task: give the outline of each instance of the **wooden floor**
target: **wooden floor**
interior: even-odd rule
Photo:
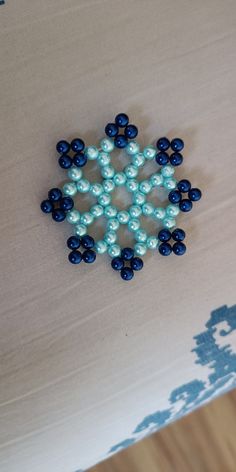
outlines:
[[[89,472],[236,472],[236,390],[232,392],[189,415],[159,432],[120,453],[115,455],[108,460],[89,470]]]

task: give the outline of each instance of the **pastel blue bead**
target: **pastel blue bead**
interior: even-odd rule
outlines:
[[[115,231],[110,230],[105,233],[104,238],[105,242],[109,245],[113,245],[116,241],[117,239],[117,235]]]
[[[114,257],[118,257],[120,255],[121,251],[121,249],[119,245],[115,244],[114,244],[109,247],[108,248],[108,252],[109,256],[113,258]]]
[[[100,151],[98,158],[98,162],[101,167],[108,166],[110,163],[111,159],[108,153],[102,151],[101,153]]]
[[[76,210],[76,209],[72,209],[74,210],[69,211],[66,216],[66,220],[71,224],[76,224],[78,223],[80,219],[80,215],[79,211]]]
[[[135,218],[133,218],[129,220],[128,225],[128,229],[133,232],[136,232],[140,227],[140,223],[139,219]]]
[[[118,220],[120,224],[127,224],[130,218],[130,217],[129,213],[125,210],[122,210],[118,212],[117,217]]]
[[[176,179],[169,177],[171,178],[166,178],[165,177],[164,182],[163,184],[166,189],[171,190],[175,189],[177,185],[177,183]]]
[[[129,192],[133,192],[132,193],[137,191],[139,187],[139,186],[138,182],[134,179],[128,179],[126,183],[126,187]]]
[[[117,218],[112,218],[108,220],[107,225],[106,227],[108,231],[112,230],[113,231],[117,231],[119,228],[120,224]]]
[[[67,154],[65,153],[69,152],[70,148],[70,144],[66,141],[64,140],[62,140],[58,142],[56,146],[56,150],[57,150],[59,154]]]
[[[156,154],[156,148],[155,150],[154,146],[146,146],[146,148],[145,146],[143,150],[143,154],[145,158],[145,159],[149,160],[153,160],[155,158]]]
[[[137,256],[142,256],[146,254],[147,249],[146,245],[143,243],[136,243],[134,246],[135,254],[139,255]]]
[[[85,212],[81,215],[80,219],[80,223],[86,225],[86,226],[92,224],[94,220],[94,216],[89,212]]]
[[[103,184],[103,188],[105,193],[110,193],[114,190],[115,186],[114,182],[112,181],[114,180],[108,179],[106,180],[104,180]]]
[[[69,169],[67,174],[70,179],[76,182],[80,180],[82,177],[83,173],[81,169],[73,166],[73,167]]]
[[[98,241],[95,245],[95,249],[98,254],[103,254],[107,251],[108,247],[106,242],[102,240],[100,241]]]
[[[77,188],[78,192],[83,193],[85,193],[89,192],[90,188],[90,184],[88,180],[86,179],[82,179],[77,182]]]
[[[180,210],[178,206],[173,204],[171,204],[167,206],[166,211],[167,216],[169,216],[175,218],[180,212]]]
[[[100,145],[103,151],[108,152],[108,153],[112,152],[114,148],[114,144],[112,140],[107,138],[105,138],[101,140]]]
[[[116,217],[117,213],[117,209],[116,207],[112,205],[109,205],[105,207],[104,211],[104,215],[108,218],[112,218]]]
[[[168,229],[169,229],[173,228],[176,224],[176,222],[174,218],[170,218],[170,217],[168,218],[164,218],[163,221],[163,226]]]
[[[75,183],[73,182],[67,182],[69,183],[65,183],[63,187],[63,191],[64,195],[72,196],[76,195],[77,191],[77,187]]]
[[[109,195],[110,194],[105,193],[101,194],[98,198],[98,203],[103,206],[106,206],[110,204],[111,200],[111,196]]]
[[[156,219],[160,220],[164,220],[162,219],[165,218],[166,213],[164,209],[160,207],[156,207],[158,208],[154,208],[154,210],[153,215],[154,215]]]
[[[146,180],[142,181],[139,185],[139,191],[145,194],[147,194],[151,192],[152,188],[152,186],[150,182]]]
[[[132,156],[133,155],[138,154],[140,149],[139,144],[135,141],[130,141],[127,145],[125,150],[127,154]]]
[[[96,160],[99,154],[99,152],[96,146],[89,146],[85,149],[85,153],[89,161],[90,160]]]
[[[93,205],[90,209],[90,213],[95,217],[93,218],[98,218],[102,216],[104,212],[104,208],[100,205],[96,204],[97,205]]]
[[[142,242],[142,243],[146,241],[147,239],[147,232],[144,230],[140,229],[135,232],[135,240],[138,242]]]
[[[131,218],[137,218],[142,214],[142,210],[141,206],[137,205],[132,205],[131,207],[130,205],[129,211]]]
[[[140,206],[144,204],[146,200],[146,198],[144,194],[140,192],[134,192],[133,195],[133,202],[138,205]]]
[[[142,213],[146,216],[151,216],[154,212],[154,208],[153,204],[152,204],[148,202],[146,204],[145,202],[143,206],[142,207]]]
[[[138,174],[138,170],[135,166],[131,165],[128,165],[125,169],[124,171],[127,178],[131,179],[135,178]]]
[[[101,172],[102,176],[106,179],[112,179],[114,176],[115,172],[114,168],[108,165],[103,167],[102,166]]]
[[[113,180],[115,185],[117,186],[121,186],[125,184],[126,180],[126,175],[122,172],[118,172],[114,175]]]
[[[86,226],[82,224],[79,224],[75,226],[75,233],[76,235],[81,237],[82,236],[86,234],[87,232],[87,228]]]
[[[158,187],[162,185],[164,181],[163,176],[161,174],[157,173],[155,174],[153,174],[150,178],[150,182],[153,187]]]
[[[158,239],[156,237],[152,236],[148,237],[146,241],[146,245],[148,249],[155,250],[158,246]]]
[[[104,193],[104,189],[102,185],[98,183],[94,183],[96,184],[92,184],[90,188],[90,191],[93,196],[98,197]]]
[[[175,171],[174,167],[173,167],[170,165],[166,165],[161,168],[161,173],[163,176],[164,177],[172,177]]]
[[[132,156],[132,163],[135,167],[139,168],[144,166],[145,162],[145,157],[141,154],[143,153],[139,153],[137,154]]]

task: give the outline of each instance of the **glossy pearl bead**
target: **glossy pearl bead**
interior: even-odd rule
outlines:
[[[151,236],[147,238],[146,245],[148,249],[155,250],[158,246],[158,239],[156,237],[152,236]]]
[[[192,205],[193,207],[192,201],[188,199],[184,199],[179,203],[179,207],[182,212],[188,212],[192,210]]]
[[[169,155],[165,152],[164,151],[162,152],[157,153],[156,158],[155,157],[157,164],[158,164],[162,166],[162,165],[166,165],[169,161]]]
[[[156,219],[161,220],[165,217],[165,213],[166,214],[164,209],[160,207],[156,208],[154,208],[154,210],[153,215],[154,215]]]
[[[146,199],[145,195],[143,193],[139,192],[134,192],[133,195],[133,202],[138,205],[141,206],[145,203]]]
[[[81,215],[80,222],[80,223],[85,225],[87,226],[92,224],[94,220],[94,219],[93,215],[89,212],[85,212]]]
[[[144,156],[140,153],[139,154],[133,155],[132,158],[132,163],[135,167],[139,168],[144,166],[145,162],[145,160]]]
[[[112,245],[116,242],[117,238],[117,235],[115,231],[109,230],[111,231],[107,231],[104,236],[104,240],[108,245]]]
[[[153,174],[150,178],[150,182],[153,187],[158,187],[162,185],[164,180],[162,175],[157,173],[155,174]]]
[[[101,184],[97,183],[93,184],[92,184],[90,188],[90,191],[93,196],[98,197],[103,194],[104,190],[103,186]]]
[[[169,229],[173,228],[176,224],[176,223],[175,219],[168,217],[170,218],[164,218],[163,221],[163,226],[168,229]]]
[[[82,255],[80,251],[74,250],[73,251],[72,250],[68,256],[69,261],[73,264],[79,264],[82,260]]]
[[[113,191],[115,187],[115,182],[114,184],[113,180],[108,179],[103,182],[103,188],[105,193],[109,193],[113,192]]]
[[[48,200],[44,200],[43,202],[42,200],[41,206],[41,210],[45,213],[51,213],[54,207],[53,208],[53,203]]]
[[[181,165],[183,161],[183,157],[182,154],[176,152],[176,153],[171,154],[170,158],[170,162],[173,166],[177,166]]]
[[[48,197],[51,202],[58,202],[62,197],[62,193],[60,189],[58,188],[52,188],[48,193]]]
[[[74,202],[72,198],[68,196],[64,197],[60,200],[60,208],[65,211],[71,211],[74,206]]]
[[[128,225],[128,229],[132,232],[136,232],[140,227],[140,223],[139,219],[135,218],[133,218],[129,220]]]
[[[99,204],[103,206],[104,207],[109,205],[111,201],[111,196],[109,194],[105,193],[104,193],[98,197],[98,200]]]
[[[128,179],[126,183],[126,187],[128,191],[133,193],[137,191],[139,187],[139,185],[137,181],[133,179]]]
[[[132,279],[134,275],[134,274],[132,269],[128,267],[125,267],[121,269],[120,274],[122,279],[126,281],[128,281]]]
[[[119,228],[120,224],[117,218],[112,218],[108,220],[107,225],[106,227],[108,231],[112,230],[113,231],[117,231]]]
[[[163,229],[159,231],[158,235],[158,239],[162,242],[168,242],[171,238],[171,232],[167,229]]]
[[[170,145],[170,141],[166,137],[163,137],[159,138],[156,144],[157,149],[161,151],[165,151],[169,149]]]
[[[76,225],[75,228],[75,233],[76,235],[81,237],[81,236],[85,235],[87,231],[87,227],[84,225],[82,224],[78,224],[80,225]]]
[[[72,196],[76,195],[77,191],[77,187],[75,183],[71,182],[64,184],[63,189],[63,190],[64,195]]]
[[[129,118],[127,114],[123,113],[119,113],[115,118],[115,122],[118,127],[125,127],[127,126],[129,122]]]
[[[174,190],[169,193],[168,198],[171,203],[179,203],[181,201],[182,197],[182,196],[179,190]]]
[[[68,170],[68,174],[67,174],[70,179],[76,182],[80,180],[81,179],[83,174],[81,169],[76,167],[73,167]]]
[[[117,186],[121,186],[125,184],[126,180],[126,175],[122,172],[117,172],[114,176],[113,180],[115,185]]]
[[[119,131],[119,127],[114,123],[108,123],[105,128],[105,132],[107,136],[111,137],[115,137],[118,133]]]
[[[180,229],[181,228],[176,228],[172,233],[172,237],[175,241],[180,242],[184,240],[186,235],[184,230]]]
[[[79,210],[78,212],[75,208],[74,210],[68,212],[66,216],[66,220],[71,224],[77,224],[80,220],[80,215]]]
[[[138,129],[135,125],[129,124],[131,125],[127,125],[124,131],[124,133],[127,139],[134,139],[138,134]]]
[[[120,224],[127,224],[130,218],[130,216],[128,212],[125,210],[121,210],[123,211],[119,211],[117,215],[117,218]]]
[[[142,213],[142,208],[140,206],[136,205],[132,205],[129,209],[129,211],[131,218],[138,218]]]
[[[103,177],[103,178],[108,179],[112,179],[114,176],[115,172],[114,168],[108,165],[107,165],[103,167],[102,166],[101,173]]]
[[[124,248],[123,248],[121,252],[121,258],[126,261],[130,261],[133,258],[134,254],[134,250],[132,248],[128,247]]]
[[[113,269],[118,271],[121,270],[124,266],[124,262],[121,257],[114,257],[116,258],[112,259],[111,265]]]
[[[114,140],[114,143],[116,147],[121,149],[126,147],[128,143],[127,138],[125,136],[121,135],[117,135]]]
[[[178,182],[177,186],[180,192],[185,193],[189,191],[191,187],[191,185],[190,181],[186,179],[183,179]]]
[[[177,216],[180,212],[179,207],[175,205],[172,204],[167,206],[166,211],[167,216],[173,217],[173,218]]]
[[[127,178],[131,179],[135,178],[138,174],[138,170],[135,166],[131,165],[128,165],[125,169],[124,171]]]
[[[73,162],[72,158],[70,156],[66,155],[61,155],[59,159],[58,160],[59,166],[64,169],[68,169],[72,166]]]
[[[200,200],[202,195],[201,190],[197,188],[193,188],[189,190],[188,195],[189,199],[194,202]]]
[[[80,153],[75,154],[73,160],[74,165],[78,167],[82,167],[86,165],[87,161],[87,156],[82,152],[78,152]]]
[[[139,144],[135,141],[131,141],[127,144],[126,148],[126,152],[127,154],[132,156],[138,154],[140,149]]]
[[[82,193],[86,193],[89,192],[90,188],[90,184],[88,180],[86,179],[81,179],[81,180],[77,182],[77,188],[78,192]]]
[[[134,271],[138,271],[142,269],[144,264],[143,263],[142,259],[138,257],[135,257],[131,259],[130,263],[131,269],[136,270]]]
[[[79,152],[83,151],[83,150],[85,146],[85,144],[83,140],[79,138],[76,138],[72,140],[71,145],[71,149],[75,152]]]
[[[108,166],[110,163],[111,159],[109,155],[110,154],[106,154],[108,153],[102,151],[101,153],[100,151],[98,158],[98,162],[101,167]]]
[[[83,261],[86,263],[91,263],[95,262],[96,258],[96,252],[91,249],[87,249],[89,250],[85,250],[82,255]]]
[[[100,145],[103,151],[104,151],[109,153],[113,151],[114,147],[114,145],[113,141],[107,138],[105,138],[101,140]]]
[[[66,213],[62,210],[60,209],[56,209],[52,211],[52,216],[53,220],[57,222],[61,222],[65,220],[66,216]]]
[[[171,190],[175,189],[177,184],[177,183],[176,179],[172,178],[165,178],[163,184],[166,189]]]
[[[145,159],[149,160],[153,160],[155,158],[156,154],[156,148],[155,150],[154,146],[147,146],[145,147],[144,147],[143,151],[143,155],[145,158]]]
[[[145,180],[143,181],[139,184],[139,191],[142,193],[147,194],[151,192],[152,188],[152,186],[150,182],[146,180],[145,182]]]
[[[184,143],[182,139],[178,138],[174,138],[171,142],[171,149],[174,151],[180,152],[184,147]]]
[[[106,245],[105,241],[98,241],[95,246],[95,249],[98,254],[104,254],[107,250],[107,243]]]
[[[161,173],[162,174],[164,178],[166,177],[170,177],[174,174],[175,170],[174,169],[171,165],[167,165],[163,167],[162,166]]]
[[[144,205],[142,207],[142,213],[146,216],[151,216],[153,214],[154,210],[154,206],[150,203],[144,203]]]
[[[59,154],[67,154],[65,153],[69,152],[70,148],[70,144],[66,141],[64,140],[62,140],[58,142],[56,146],[56,149]]]
[[[137,254],[139,256],[144,256],[147,250],[147,248],[145,244],[143,243],[136,243],[134,246],[135,254]]]
[[[137,242],[141,242],[142,243],[146,241],[147,239],[147,234],[145,230],[140,229],[135,232],[135,239]]]
[[[90,160],[96,160],[99,154],[99,152],[97,148],[95,147],[97,146],[89,146],[85,149],[85,153],[89,161]]]
[[[93,218],[98,218],[102,216],[104,212],[104,210],[102,206],[97,204],[95,205],[93,205],[90,209],[90,213],[95,217]]]
[[[169,256],[171,254],[172,250],[172,249],[171,245],[168,242],[160,244],[158,249],[160,254],[164,256]]]
[[[114,257],[118,257],[120,255],[121,251],[120,246],[116,244],[111,245],[108,249],[108,252],[109,256],[113,258]]]
[[[184,243],[180,242],[176,242],[175,244],[174,242],[173,248],[172,248],[175,255],[181,256],[181,255],[185,254],[186,250],[186,247]]]
[[[95,243],[94,238],[89,235],[84,235],[81,239],[81,243],[83,247],[83,248],[87,249],[90,249],[94,247]]]
[[[78,249],[80,246],[80,240],[79,238],[75,236],[72,236],[68,238],[67,243],[67,247],[70,249],[75,250],[73,249]]]
[[[104,215],[108,218],[115,218],[117,214],[117,212],[118,212],[116,207],[112,205],[109,205],[105,207],[104,211]]]

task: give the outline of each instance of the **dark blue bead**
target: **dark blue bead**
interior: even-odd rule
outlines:
[[[174,242],[173,248],[172,248],[175,255],[181,256],[182,255],[186,252],[186,247],[184,243],[180,242],[176,242],[175,244]]]
[[[83,140],[79,138],[76,138],[72,140],[71,145],[71,149],[75,152],[79,152],[83,151],[83,150],[85,146],[85,144]]]
[[[183,179],[178,182],[177,186],[180,192],[185,193],[189,191],[191,187],[191,184],[189,180],[185,179]]]
[[[143,261],[142,259],[138,257],[134,257],[133,259],[132,257],[130,264],[132,269],[136,271],[138,271],[142,269],[144,264],[143,265]]]
[[[126,247],[128,248],[123,248],[121,252],[121,258],[126,261],[127,261],[131,260],[134,256],[134,250],[132,248]]]
[[[80,263],[82,259],[82,255],[80,251],[73,250],[68,256],[69,261],[73,264],[78,264]]]
[[[70,211],[74,206],[74,202],[72,198],[70,197],[63,197],[60,202],[60,208],[65,211]]]
[[[172,237],[174,240],[180,242],[178,241],[182,241],[184,240],[186,235],[184,230],[180,229],[181,228],[176,228],[172,233]]]
[[[76,154],[75,153],[73,160],[74,165],[78,167],[83,167],[87,162],[87,157],[84,153],[80,152]]]
[[[162,152],[157,153],[155,158],[157,163],[157,164],[162,165],[166,165],[169,161],[169,156],[166,152],[162,151]]]
[[[191,211],[193,205],[192,204],[191,200],[187,199],[183,199],[179,204],[179,207],[182,212],[187,212]]]
[[[117,135],[114,140],[114,143],[117,148],[122,148],[126,147],[128,143],[127,138],[123,135]]]
[[[95,243],[94,239],[89,235],[84,235],[81,239],[81,243],[84,248],[86,249],[90,249],[94,247]]]
[[[56,146],[56,150],[57,150],[59,154],[66,154],[70,149],[70,145],[67,141],[63,140],[62,140],[58,142]]]
[[[54,207],[53,206],[52,202],[48,200],[44,200],[43,202],[42,200],[41,207],[40,205],[42,211],[45,213],[51,213]]]
[[[201,190],[197,188],[193,188],[189,190],[188,195],[189,199],[194,202],[200,200],[202,195]]]
[[[84,251],[83,256],[82,256],[85,263],[93,263],[96,259],[96,254],[92,249],[88,249]]]
[[[59,209],[55,209],[54,211],[53,209],[52,216],[53,220],[57,222],[61,222],[65,220],[66,214],[63,210]]]
[[[126,137],[126,138],[130,139],[134,139],[138,134],[138,129],[135,125],[131,124],[127,125],[124,131],[124,133]]]
[[[112,259],[111,264],[112,268],[115,270],[121,270],[124,266],[124,262],[121,257],[116,257]]]
[[[132,279],[134,275],[134,273],[132,269],[128,267],[124,267],[123,269],[122,267],[120,274],[122,279],[126,281],[128,281]]]
[[[167,229],[163,229],[159,231],[158,235],[158,239],[162,242],[166,242],[170,240],[171,238],[171,232]]]
[[[184,143],[182,139],[178,138],[174,138],[171,142],[171,147],[173,151],[175,151],[180,152],[184,147]]]
[[[69,249],[78,249],[80,246],[80,239],[76,236],[72,236],[70,237],[69,237],[67,241],[67,245]]]
[[[116,116],[115,121],[117,125],[117,126],[122,127],[124,127],[128,125],[129,121],[129,117],[124,113],[121,113]]]
[[[169,149],[170,145],[170,141],[165,137],[163,137],[159,139],[158,140],[156,144],[157,149],[161,151],[167,151]]]
[[[179,190],[173,190],[169,193],[168,198],[170,202],[176,204],[174,203],[179,203],[181,200],[182,196]]]
[[[177,166],[181,165],[183,161],[183,155],[177,152],[170,155],[170,162],[173,166]]]
[[[51,189],[50,189],[48,193],[48,197],[50,201],[55,202],[59,201],[62,197],[62,193],[60,189],[58,188],[53,188]]]
[[[71,157],[67,155],[62,155],[58,160],[59,166],[64,169],[67,169],[71,167],[73,163],[73,161]]]
[[[167,242],[160,244],[159,248],[158,248],[161,255],[165,256],[169,256],[171,254],[172,250],[172,249],[171,245]]]
[[[115,137],[118,133],[119,131],[119,127],[114,123],[108,123],[105,128],[105,132],[107,136],[111,137]]]

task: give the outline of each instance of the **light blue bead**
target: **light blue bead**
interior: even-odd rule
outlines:
[[[140,227],[140,223],[139,219],[135,218],[133,218],[129,220],[128,225],[128,229],[132,232],[136,232]]]
[[[142,213],[142,208],[138,205],[132,205],[129,209],[129,211],[131,218],[138,218]]]
[[[156,174],[152,174],[152,176],[150,178],[150,182],[153,187],[158,187],[162,185],[163,185],[164,180],[162,175],[158,173],[154,173]]]
[[[147,202],[148,203],[144,203],[144,205],[142,207],[142,213],[146,216],[150,216],[152,215],[154,211],[154,207],[151,203]]]
[[[140,153],[138,154],[137,154],[133,156],[132,157],[132,163],[135,167],[139,168],[143,166],[144,166],[145,160],[144,156]]]
[[[167,176],[168,178],[173,176],[175,171],[174,167],[173,167],[170,165],[166,165],[161,168],[161,173],[165,179]]]
[[[108,218],[112,218],[116,217],[117,213],[117,209],[116,207],[112,205],[109,205],[105,207],[104,211],[104,215]]]
[[[165,228],[169,229],[173,228],[176,224],[175,219],[168,217],[170,218],[164,218],[162,223]]]
[[[147,248],[145,244],[143,243],[136,243],[134,246],[134,250],[136,255],[140,256],[144,256],[147,250]]]
[[[139,144],[135,141],[129,141],[125,149],[125,150],[128,155],[133,155],[138,154],[140,149]]]
[[[147,239],[147,232],[145,230],[141,229],[140,229],[135,232],[135,239],[137,242],[144,243]]]
[[[147,238],[146,244],[147,248],[153,250],[157,248],[158,246],[158,239],[156,238],[157,237],[151,236]]]
[[[103,184],[103,188],[105,192],[106,193],[110,193],[114,190],[115,186],[114,182],[112,181],[114,180],[108,179],[106,180],[104,180]]]
[[[133,195],[133,202],[138,205],[140,206],[144,204],[146,200],[146,198],[144,194],[140,192],[134,192]]]
[[[151,146],[146,146],[143,150],[143,154],[146,159],[149,160],[153,160],[155,158],[156,154],[157,151],[156,151],[155,147],[150,145]]]
[[[98,197],[98,203],[104,207],[109,205],[111,201],[111,196],[109,194],[105,193],[104,193]]]
[[[180,213],[180,210],[178,205],[171,204],[167,206],[166,211],[167,216],[174,218]]]
[[[110,230],[105,233],[104,238],[105,242],[109,245],[113,245],[116,241],[117,237],[117,235],[115,231]]]
[[[75,209],[72,210],[66,213],[66,219],[70,224],[74,224],[78,223],[80,219],[80,215],[79,211],[78,211]]]
[[[93,205],[90,209],[90,213],[95,217],[93,218],[99,218],[103,215],[104,211],[104,209],[101,205],[95,204],[97,205]]]
[[[128,179],[126,183],[126,187],[129,192],[136,192],[138,190],[139,186],[138,182],[136,180],[132,179]]]
[[[122,172],[118,172],[114,175],[113,180],[116,186],[121,186],[125,184],[126,180],[126,175]]]
[[[110,163],[111,158],[110,157],[108,153],[101,151],[99,154],[98,158],[98,162],[101,167],[108,166]]]
[[[89,192],[90,188],[90,184],[88,180],[86,179],[82,179],[77,182],[77,188],[78,192],[83,193],[85,193]]]
[[[154,210],[153,215],[154,215],[156,219],[160,220],[164,220],[162,219],[165,218],[166,213],[164,209],[160,207],[156,207],[158,208],[154,208]]]
[[[117,257],[120,255],[121,251],[121,249],[119,245],[115,244],[113,245],[111,245],[108,249],[108,253],[112,258]]]
[[[101,140],[100,145],[103,151],[104,151],[108,153],[112,152],[114,148],[114,144],[112,140],[108,138],[105,138]]]
[[[102,240],[100,241],[98,241],[95,245],[95,251],[99,254],[104,254],[107,250],[108,247],[106,242]]]
[[[87,232],[87,228],[86,226],[82,224],[79,224],[75,226],[75,233],[76,235],[81,237],[82,236],[86,234]]]
[[[108,165],[103,167],[102,166],[101,172],[102,176],[106,179],[112,179],[114,177],[115,171],[113,167]]]
[[[89,212],[85,212],[81,215],[80,222],[80,223],[85,225],[87,226],[93,223],[94,219],[94,216]]]
[[[89,161],[90,160],[96,160],[99,154],[99,152],[96,146],[89,146],[85,149],[85,153]]]
[[[112,218],[108,220],[106,227],[108,231],[112,230],[113,231],[117,231],[119,228],[120,224],[117,218]]]
[[[96,197],[97,197],[103,194],[104,190],[104,189],[102,185],[98,183],[95,183],[91,185],[90,190],[91,194]]]
[[[142,181],[139,185],[139,191],[145,194],[147,194],[151,192],[152,188],[152,186],[148,180],[146,180]]]
[[[68,171],[68,177],[72,180],[76,182],[80,180],[82,177],[83,173],[81,169],[76,167],[71,167]]]
[[[130,217],[129,213],[125,210],[122,210],[118,212],[117,217],[118,220],[120,224],[127,224],[130,218]]]
[[[171,190],[175,189],[177,185],[177,183],[176,179],[172,178],[165,178],[163,184],[166,189]]]
[[[72,196],[76,195],[77,191],[77,187],[75,183],[73,182],[67,182],[69,183],[65,183],[63,187],[63,191],[64,195],[68,196]]]
[[[131,165],[128,165],[125,169],[124,171],[126,176],[128,179],[132,179],[136,177],[138,174],[138,170],[135,166]]]

